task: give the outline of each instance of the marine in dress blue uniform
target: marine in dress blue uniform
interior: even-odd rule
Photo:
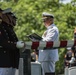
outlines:
[[[58,53],[58,49],[46,49],[45,47],[45,50],[39,50],[39,62],[41,62],[42,70],[43,75],[55,75],[55,64],[57,60],[58,62],[59,58]],[[48,41],[58,41],[59,37],[59,33],[58,29],[54,23],[54,16],[51,14],[45,12],[42,14],[43,18],[44,24],[47,29],[46,30],[42,36],[43,40],[42,38],[42,41],[50,42]]]
[[[0,75],[14,75],[16,70],[18,67],[19,63],[19,59],[20,55],[19,50],[16,46],[16,41],[17,43],[18,39],[13,29],[16,24],[16,17],[12,14],[14,13],[8,12],[10,13],[3,13],[4,10],[0,9]]]

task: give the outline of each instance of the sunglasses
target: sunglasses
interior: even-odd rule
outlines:
[[[44,18],[43,21],[44,22],[48,21],[50,19],[48,18]]]
[[[49,21],[53,21],[51,19],[47,18],[42,20],[44,21],[42,22],[45,22],[49,20]]]
[[[43,22],[46,22],[47,20],[48,19],[43,19]]]

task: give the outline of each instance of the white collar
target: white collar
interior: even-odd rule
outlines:
[[[53,27],[54,25],[55,27],[55,24],[52,24],[46,28],[49,29]]]

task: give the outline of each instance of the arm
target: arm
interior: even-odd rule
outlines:
[[[56,41],[58,37],[59,33],[58,34],[58,30],[54,29],[50,29],[47,33],[47,34],[44,38],[43,36],[43,41]]]

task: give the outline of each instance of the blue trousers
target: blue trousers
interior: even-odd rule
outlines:
[[[17,68],[13,68],[11,67],[9,68],[0,68],[0,75],[15,75],[16,69]]]

